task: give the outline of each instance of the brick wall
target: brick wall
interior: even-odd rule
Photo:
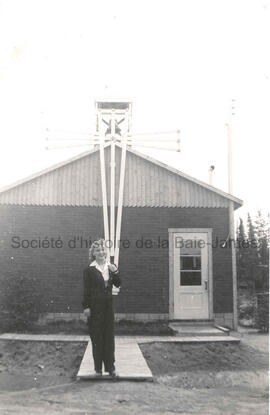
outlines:
[[[27,288],[27,281],[30,281],[30,290],[38,294],[38,310],[43,313],[76,313],[81,311],[82,283],[82,271],[87,264],[89,239],[93,240],[100,235],[100,231],[103,227],[102,208],[74,207],[0,206],[0,235],[1,264],[0,275],[2,288],[14,280],[22,279],[22,283]],[[232,313],[231,249],[215,248],[216,237],[220,240],[227,238],[229,229],[227,208],[124,208],[123,212],[122,229],[122,246],[120,250],[120,268],[123,282],[120,294],[115,299],[115,308],[118,313],[168,314],[169,296],[169,260],[167,240],[169,227],[192,228],[213,228],[213,261],[214,313]],[[2,305],[7,300],[5,289],[3,290],[0,299]],[[63,248],[55,244],[57,239],[63,242]],[[45,247],[43,240],[49,240],[50,248]],[[27,247],[28,241],[32,241],[32,247]],[[42,247],[34,247],[39,242]]]
[[[127,290],[123,299],[131,312],[139,312],[140,308],[139,304],[144,303],[145,313],[168,313],[169,295],[169,261],[168,248],[162,248],[158,245],[158,241],[166,241],[168,237],[168,228],[178,227],[183,228],[213,228],[213,265],[214,313],[223,313],[232,312],[233,308],[232,295],[231,250],[227,248],[223,249],[220,246],[221,241],[227,239],[229,230],[228,215],[227,209],[201,208],[166,208],[129,208],[123,210],[123,230],[122,237],[131,241],[133,248],[137,240],[145,242],[143,246],[147,246],[147,239],[155,242],[155,247],[130,249],[122,249],[121,264],[121,269],[128,269],[129,283]],[[216,248],[216,237],[220,242]],[[124,312],[125,307],[118,311]]]

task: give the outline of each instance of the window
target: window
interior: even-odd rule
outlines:
[[[189,244],[188,244],[180,249],[180,286],[201,286],[201,248],[196,246],[196,241],[189,240]]]

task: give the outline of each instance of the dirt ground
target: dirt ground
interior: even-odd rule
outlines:
[[[0,341],[0,414],[7,414],[97,414],[214,414],[252,414],[261,415],[268,414],[268,335],[245,335],[241,337],[241,344],[185,344],[153,343],[140,345],[141,349],[154,375],[154,382],[75,381],[75,377],[86,346],[82,343]]]

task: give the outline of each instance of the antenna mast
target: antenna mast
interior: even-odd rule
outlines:
[[[227,125],[227,141],[228,161],[228,193],[232,195],[233,189],[232,167],[232,118],[235,114],[235,101],[236,100],[232,99],[229,111],[229,117]]]
[[[74,144],[68,144],[67,147],[84,146],[94,145],[99,147],[100,159],[100,167],[102,194],[103,217],[105,246],[109,252],[111,261],[118,265],[120,244],[122,215],[124,191],[126,156],[127,146],[134,146],[180,152],[180,130],[175,131],[163,132],[131,134],[131,125],[132,101],[115,100],[96,100],[95,104],[96,110],[96,130],[94,134],[80,132],[74,134],[87,136],[87,138],[74,139]],[[115,190],[115,147],[116,143],[121,149],[121,157],[117,215],[114,214],[116,209],[115,202],[116,197]],[[111,148],[110,155],[110,221],[109,223],[107,192],[106,175],[106,168],[104,148],[108,146]],[[172,147],[167,147],[163,145],[166,143],[172,143],[177,145]],[[64,148],[64,146],[59,146],[47,147],[47,149],[60,148]],[[66,139],[61,137],[59,138],[54,138],[53,141],[58,140],[63,141]],[[112,293],[117,294],[120,289],[114,288]],[[68,137],[67,140],[72,140]]]

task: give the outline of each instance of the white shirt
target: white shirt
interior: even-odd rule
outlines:
[[[109,263],[107,262],[102,266],[98,264],[96,260],[95,260],[89,265],[91,266],[95,266],[101,273],[103,277],[105,282],[107,282],[109,279],[109,270],[108,265]]]

